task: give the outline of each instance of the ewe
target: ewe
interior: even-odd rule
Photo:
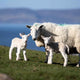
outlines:
[[[20,58],[19,53],[20,55],[20,50],[24,50],[23,51],[24,60],[27,61],[26,55],[26,51],[27,41],[28,37],[32,34],[24,35],[20,33],[19,35],[23,38],[22,39],[15,37],[17,38],[12,39],[11,46],[9,52],[9,60],[13,59],[12,58],[12,52],[13,48],[17,48],[16,56],[16,60],[17,62]]]
[[[46,36],[44,37],[48,37],[52,35],[55,36],[59,36],[54,38],[54,42],[57,42],[67,44],[70,50],[71,51],[75,51],[75,48],[77,52],[80,53],[80,29],[80,24],[69,24],[61,26],[61,25],[54,23],[46,22],[42,23],[35,23],[31,26],[27,25],[28,28],[30,28],[31,32],[32,39],[35,41],[36,46],[40,47],[43,46],[44,48],[44,43],[42,37],[41,39],[41,35]],[[68,58],[67,54],[63,53],[61,53],[65,55],[62,55],[64,59],[65,56],[64,62],[65,60],[66,62],[67,60],[67,56]],[[79,55],[79,64],[77,65],[80,65],[80,54]],[[64,64],[65,67],[67,65],[67,61],[66,63],[65,65],[65,61]]]

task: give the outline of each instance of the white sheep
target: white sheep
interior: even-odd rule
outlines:
[[[79,64],[78,64],[80,67],[80,24],[72,24],[60,25],[55,23],[45,22],[43,23],[35,23],[31,26],[27,25],[28,28],[30,28],[31,32],[32,39],[35,41],[36,46],[40,47],[45,45],[44,44],[44,43],[41,37],[42,34],[43,36],[47,37],[51,35],[55,36],[59,36],[54,38],[54,42],[58,42],[63,43],[68,45],[71,52],[73,49],[73,52],[76,48],[76,50],[79,54]],[[67,58],[68,60],[67,56],[68,58],[67,54],[63,53],[62,54],[64,55],[62,55],[64,59],[64,66],[68,65],[67,64],[67,62],[66,63],[65,65],[65,61],[67,61],[68,61]],[[47,55],[47,52],[46,53]]]
[[[12,52],[13,48],[17,48],[16,56],[16,60],[17,62],[20,58],[19,54],[20,56],[20,50],[24,50],[23,51],[24,60],[27,61],[26,52],[27,41],[28,37],[32,34],[24,35],[20,33],[19,34],[22,38],[22,39],[15,37],[17,38],[12,39],[12,40],[9,52],[9,60],[13,59],[12,58]]]
[[[48,58],[47,56],[48,60],[47,58],[48,62],[46,63],[51,64],[52,64],[53,52],[61,52],[62,56],[63,55],[64,57],[64,54],[62,54],[63,53],[65,53],[65,54],[68,53],[69,55],[69,49],[68,45],[67,45],[63,43],[53,42],[53,36],[47,37],[41,36],[44,41],[45,47],[45,49],[48,53]],[[66,59],[65,62],[64,67],[67,62]]]

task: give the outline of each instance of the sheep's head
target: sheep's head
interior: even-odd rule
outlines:
[[[31,35],[33,40],[37,40],[41,34],[41,28],[44,26],[39,23],[35,23],[35,24],[32,25],[34,26],[26,26],[31,29]]]
[[[26,35],[21,33],[18,34],[22,37],[23,42],[24,41],[27,41],[28,38],[31,34]]]

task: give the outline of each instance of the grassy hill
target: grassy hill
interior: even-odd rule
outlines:
[[[27,53],[26,53],[29,60],[30,61],[25,62],[23,59],[22,51],[21,53],[21,59],[20,61],[16,61],[16,57],[15,53],[16,51],[14,48],[13,55],[13,59],[10,61],[8,58],[9,47],[1,46],[0,47],[0,73],[4,73],[8,75],[12,78],[14,79],[12,80],[79,80],[80,78],[80,68],[75,67],[75,66],[78,61],[78,57],[76,56],[71,56],[70,54],[69,58],[70,57],[71,64],[70,62],[68,62],[68,66],[64,68],[62,64],[63,64],[63,59],[61,55],[62,54],[54,54],[53,63],[52,65],[47,65],[49,64],[44,63],[45,59],[45,53],[40,51],[27,50]]]

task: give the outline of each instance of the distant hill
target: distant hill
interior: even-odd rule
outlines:
[[[27,23],[31,24],[35,22],[48,22],[63,23],[78,24],[79,23],[80,25],[80,9],[68,10],[38,10],[24,9],[0,9],[0,23]]]

